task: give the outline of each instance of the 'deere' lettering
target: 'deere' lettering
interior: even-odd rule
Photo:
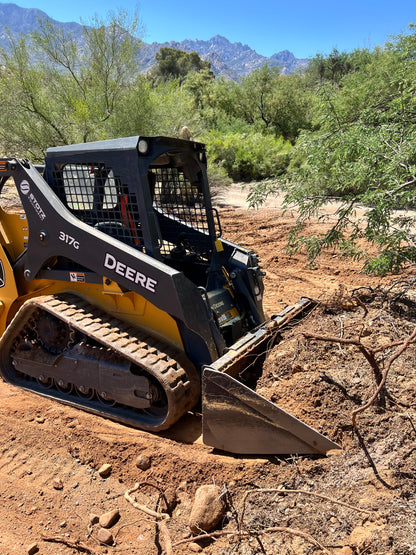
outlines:
[[[106,253],[105,256],[104,267],[108,269],[112,270],[119,275],[125,278],[134,283],[138,284],[142,287],[153,293],[156,293],[157,280],[153,279],[146,275],[116,259],[112,254]]]

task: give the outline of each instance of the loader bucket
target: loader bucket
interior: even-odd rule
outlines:
[[[286,454],[326,454],[329,450],[342,448],[306,424],[294,417],[227,374],[208,368],[203,371],[202,388],[202,420],[203,440],[205,444],[221,450],[239,454],[275,455]]]

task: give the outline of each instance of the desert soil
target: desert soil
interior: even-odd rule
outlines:
[[[45,399],[0,382],[0,555],[104,553],[151,555],[161,553],[167,544],[154,516],[138,509],[126,500],[125,493],[137,483],[142,484],[134,499],[151,511],[166,510],[161,498],[162,491],[170,502],[170,518],[164,521],[175,553],[238,554],[409,554],[416,553],[416,485],[415,344],[403,344],[416,327],[416,298],[412,268],[402,276],[389,276],[382,280],[362,274],[359,264],[341,258],[334,252],[326,252],[313,270],[302,253],[290,258],[286,251],[287,233],[294,221],[292,213],[283,214],[278,200],[273,199],[258,212],[246,209],[245,192],[235,185],[226,194],[215,198],[221,214],[224,237],[259,252],[266,274],[265,310],[270,316],[305,295],[322,301],[305,320],[283,334],[282,341],[269,352],[256,390],[269,399],[337,442],[342,448],[326,457],[296,456],[240,457],[218,452],[202,444],[200,436],[200,414],[189,414],[165,435],[151,435]],[[195,491],[200,485],[216,483],[229,504],[226,516],[216,529],[223,534],[192,542],[188,522]],[[102,545],[98,539],[99,525],[91,518],[118,509],[121,518],[110,528],[113,545]],[[389,370],[384,391],[368,409],[357,415],[355,432],[352,425],[352,413],[370,399],[376,388],[375,369]],[[138,455],[149,460],[149,469],[141,470],[136,464]],[[330,342],[304,335],[308,333],[342,340]],[[110,474],[102,478],[98,471],[105,464],[111,465]],[[362,355],[375,350],[373,365]]]

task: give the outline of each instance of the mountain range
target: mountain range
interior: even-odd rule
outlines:
[[[288,50],[281,51],[269,57],[262,56],[250,47],[239,42],[232,43],[225,37],[217,35],[208,40],[192,40],[188,39],[181,42],[173,41],[169,42],[148,44],[143,42],[138,57],[141,71],[145,73],[155,64],[155,54],[163,47],[169,47],[189,52],[197,52],[202,59],[210,62],[212,71],[217,75],[234,80],[238,80],[252,71],[266,64],[279,67],[282,73],[290,73],[305,68],[308,63],[308,59],[298,59]],[[22,8],[12,3],[0,3],[0,47],[8,48],[8,30],[15,39],[20,33],[27,34],[36,29],[38,25],[38,19],[46,18],[59,25],[66,31],[73,33],[75,37],[81,39],[82,33],[82,25],[74,22],[59,22],[51,18],[42,10]]]

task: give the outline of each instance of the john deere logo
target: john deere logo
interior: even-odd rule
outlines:
[[[5,278],[4,269],[1,259],[0,262],[0,288],[4,287],[5,285]]]
[[[28,182],[29,181],[23,180],[20,185],[20,189],[23,194],[26,195],[28,194],[30,190],[30,186]]]

